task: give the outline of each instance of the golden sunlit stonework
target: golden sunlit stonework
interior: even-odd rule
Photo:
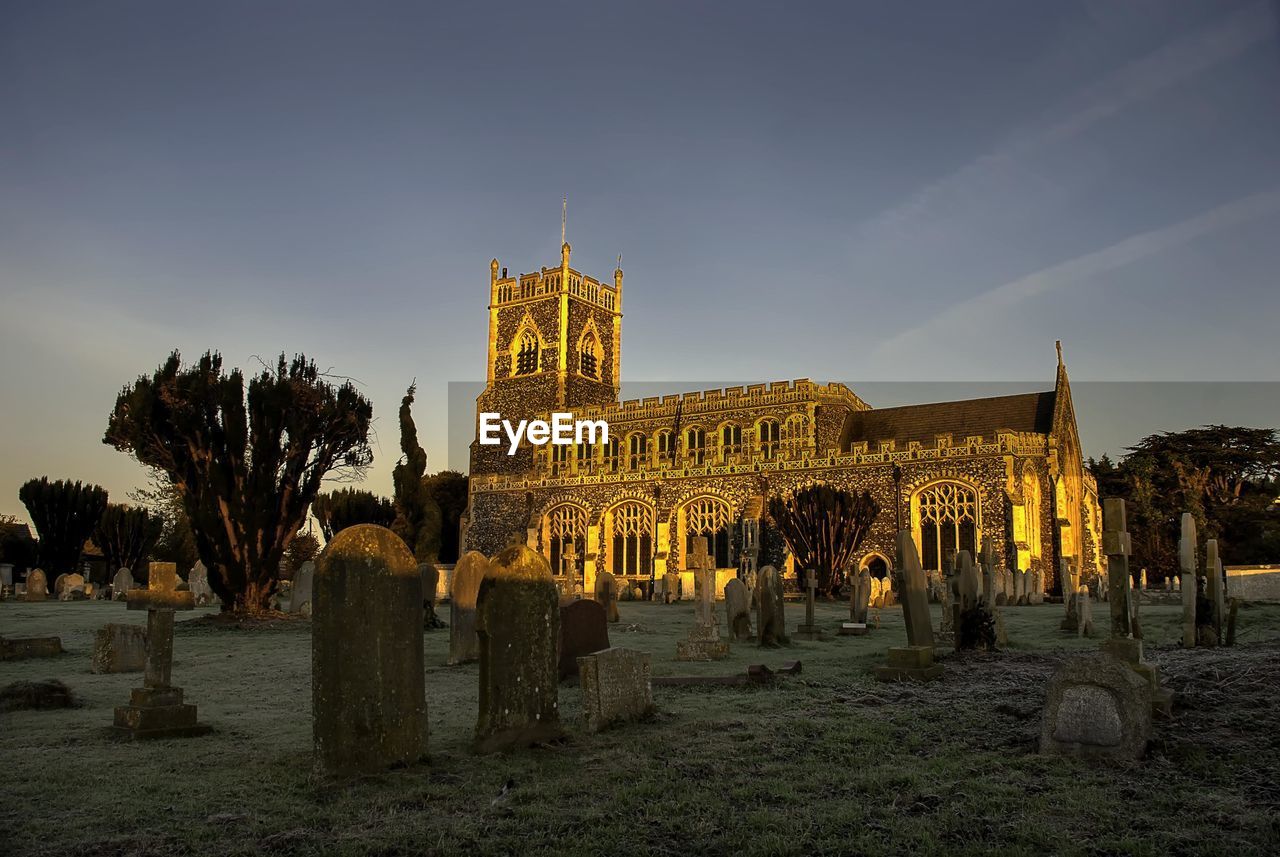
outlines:
[[[516,539],[547,556],[563,588],[592,592],[597,572],[610,571],[645,589],[668,572],[681,572],[686,593],[693,589],[686,561],[694,537],[704,536],[720,570],[720,587],[742,567],[756,564],[759,527],[768,499],[818,482],[873,494],[882,510],[858,554],[858,565],[880,575],[892,565],[897,523],[912,529],[926,569],[937,570],[958,550],[977,551],[988,536],[1002,566],[1039,572],[1045,591],[1054,589],[1062,557],[1078,580],[1098,574],[1101,519],[1094,480],[1084,469],[1067,374],[1060,347],[1054,388],[1045,392],[875,410],[842,383],[818,384],[804,379],[619,402],[623,273],[617,268],[611,284],[589,278],[570,266],[571,247],[564,243],[559,267],[513,277],[491,261],[487,382],[476,408],[515,422],[570,410],[576,418],[608,421],[609,443],[577,446],[523,444],[509,457],[505,446],[471,446],[470,501],[463,532],[466,546],[492,555]]]

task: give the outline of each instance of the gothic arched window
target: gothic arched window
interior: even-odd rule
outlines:
[[[628,460],[627,465],[629,470],[637,470],[647,465],[648,461],[648,437],[642,433],[634,433],[628,437]]]
[[[585,511],[581,507],[565,504],[553,508],[549,513],[547,519],[547,536],[548,558],[554,575],[575,575],[579,572],[585,551],[586,519]],[[567,559],[571,553],[574,559],[573,568],[567,568]]]
[[[687,463],[693,466],[700,466],[705,463],[706,451],[706,431],[700,427],[693,427],[687,430],[685,438],[685,447]]]
[[[776,420],[766,419],[759,423],[757,429],[757,442],[760,457],[765,460],[771,460],[777,457],[780,440],[780,425]]]
[[[618,472],[620,463],[620,442],[617,437],[611,437],[605,451],[605,470],[610,473],[614,473]]]
[[[583,376],[595,379],[599,377],[599,345],[594,333],[588,332],[583,338],[580,344],[579,355],[579,364],[580,372]]]
[[[957,551],[966,550],[976,557],[978,516],[979,510],[976,492],[970,487],[954,482],[942,482],[927,487],[918,493],[918,508],[923,567],[932,570],[942,570],[945,563],[952,561]]]
[[[514,374],[518,376],[532,374],[538,371],[539,357],[539,342],[537,336],[532,330],[527,329],[521,334],[515,361]]]
[[[659,430],[655,437],[656,448],[659,465],[662,466],[672,463],[674,452],[674,446],[673,433],[669,430]]]
[[[616,508],[612,514],[612,573],[630,576],[649,576],[651,569],[653,546],[652,510],[646,505],[637,501],[629,501]]]
[[[708,553],[715,558],[717,569],[730,567],[729,551],[730,533],[730,508],[724,501],[713,497],[703,497],[690,502],[684,509],[685,527],[684,545],[686,562],[693,554],[693,538],[704,535],[708,541]]]
[[[731,457],[739,455],[742,451],[742,430],[740,425],[734,424],[727,424],[721,427],[720,438],[720,463],[729,463]]]

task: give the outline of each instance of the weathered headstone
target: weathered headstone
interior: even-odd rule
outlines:
[[[314,615],[313,592],[316,563],[309,561],[303,563],[298,569],[294,576],[292,589],[289,604],[289,612],[300,614],[304,616]]]
[[[209,583],[208,576],[208,570],[202,561],[197,561],[188,577],[188,588],[192,593],[197,606],[207,606],[214,601],[215,595]],[[307,600],[310,601],[310,583],[308,579],[307,588]],[[302,568],[314,565],[310,562],[306,562]],[[295,580],[299,576],[295,574]]]
[[[560,607],[559,639],[558,648],[558,677],[561,681],[578,673],[578,657],[610,648],[606,607],[595,600],[577,600]]]
[[[604,606],[607,620],[612,623],[620,622],[620,616],[618,608],[619,588],[617,578],[611,573],[606,571],[597,573],[594,592],[595,600]]]
[[[1188,512],[1181,516],[1181,534],[1179,546],[1181,600],[1183,609],[1182,619],[1183,645],[1186,649],[1197,646],[1196,613],[1198,550],[1196,526],[1194,516]]]
[[[1206,586],[1206,593],[1211,605],[1211,621],[1214,639],[1220,644],[1225,638],[1223,631],[1224,603],[1223,580],[1221,565],[1218,555],[1218,543],[1216,539],[1208,539],[1206,543],[1206,560],[1205,564]]]
[[[694,541],[694,553],[688,562],[695,575],[697,595],[694,626],[690,630],[687,639],[677,642],[677,660],[687,661],[696,660],[720,660],[728,655],[728,644],[720,638],[714,609],[715,581],[714,560],[707,554],[707,542],[705,537],[696,537]]]
[[[851,598],[851,609],[850,622],[866,624],[871,593],[871,579],[869,570],[864,568],[859,571],[854,577]]]
[[[1087,637],[1092,636],[1093,631],[1092,610],[1089,587],[1082,584],[1078,589],[1076,596],[1077,606],[1076,610],[1077,622],[1078,637]]]
[[[55,584],[55,590],[60,601],[68,601],[85,599],[86,579],[78,573],[60,575]]]
[[[427,703],[425,698],[421,579],[413,556],[400,538],[381,525],[359,524],[340,531],[320,555],[315,572],[312,636],[313,739],[316,768],[326,775],[341,776],[373,772],[418,761],[426,754],[428,743]]]
[[[652,695],[650,653],[620,648],[610,648],[577,658],[582,694],[583,725],[586,732],[598,732],[617,722],[642,719],[651,715],[655,710]]]
[[[96,673],[123,673],[144,671],[147,655],[147,636],[145,627],[134,625],[111,623],[96,632],[91,664],[91,672]]]
[[[489,560],[478,551],[468,551],[459,560],[450,579],[451,594],[450,609],[450,643],[448,663],[453,665],[476,661],[479,657],[479,642],[476,630],[476,607],[479,588],[489,568]]]
[[[424,630],[442,628],[445,624],[437,616],[436,606],[440,572],[434,563],[422,562],[417,565],[421,583],[421,596],[423,604],[424,618]]]
[[[937,634],[938,638],[947,641],[953,640],[958,609],[955,573],[953,568],[943,570],[939,592],[941,607],[941,613],[939,629]],[[952,567],[956,558],[952,557],[951,561]]]
[[[1064,662],[1049,681],[1043,719],[1040,746],[1041,753],[1093,757],[1107,757],[1134,760],[1142,757],[1151,733],[1152,707],[1151,686],[1124,663],[1112,657],[1092,655],[1076,657]]]
[[[909,530],[900,530],[897,539],[896,567],[902,569],[903,579],[902,602],[908,645],[904,647],[891,647],[888,651],[888,663],[884,666],[877,666],[873,672],[880,681],[910,680],[929,681],[942,676],[942,666],[934,662],[934,640],[924,574],[916,547]]]
[[[118,737],[132,739],[191,737],[208,733],[212,728],[198,722],[196,706],[183,702],[183,689],[171,685],[175,611],[194,609],[194,599],[190,592],[177,590],[179,581],[175,563],[152,562],[149,567],[147,588],[130,590],[127,601],[127,610],[147,610],[147,656],[144,675],[144,687],[132,689],[130,705],[115,708],[114,728]]]
[[[134,588],[134,579],[131,571],[127,568],[122,567],[116,573],[113,579],[112,586],[112,597],[114,600],[123,601],[127,599],[127,594],[130,589]]]
[[[786,632],[783,589],[781,576],[773,566],[766,566],[760,570],[756,588],[753,593],[757,614],[757,634],[759,646],[772,648],[789,643]]]
[[[475,747],[478,752],[487,753],[552,741],[562,737],[558,707],[557,646],[560,616],[558,591],[546,558],[525,546],[517,545],[506,548],[489,564],[476,597],[476,629],[480,642],[480,695]]]
[[[994,549],[993,541],[990,536],[983,536],[981,552],[979,557],[983,600],[988,607],[994,607],[996,603],[996,596],[997,592]]]
[[[1060,624],[1060,630],[1075,633],[1079,631],[1078,601],[1070,596],[1077,588],[1074,582],[1075,578],[1071,570],[1070,559],[1064,556],[1059,559],[1058,577],[1061,590],[1063,594],[1063,601],[1065,613],[1064,617]]]
[[[1030,581],[1028,595],[1028,603],[1032,605],[1041,605],[1044,601],[1044,596],[1043,575],[1040,569],[1036,568],[1030,572]]]
[[[752,637],[750,615],[751,609],[750,596],[746,584],[737,577],[727,582],[724,591],[726,616],[727,620],[726,627],[730,635],[736,640],[748,640]]]
[[[798,627],[794,635],[797,639],[813,641],[825,640],[826,636],[817,625],[815,619],[815,609],[817,578],[816,573],[811,569],[803,572],[803,581],[806,593],[806,613],[805,622]],[[854,599],[869,598],[870,594],[869,573],[868,580],[863,581],[859,578],[854,588]],[[865,618],[865,605],[862,609]]]
[[[48,596],[46,573],[41,569],[37,568],[28,573],[25,584],[24,601],[29,602],[45,601]]]
[[[668,571],[663,578],[664,585],[663,589],[664,597],[664,603],[670,604],[680,600],[681,596],[680,587],[680,575],[673,571]]]
[[[1027,602],[1027,582],[1025,570],[1014,568],[1012,572],[1013,593],[1009,601],[1016,606],[1024,606]]]

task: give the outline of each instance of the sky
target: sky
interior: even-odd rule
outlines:
[[[58,2],[7,0],[0,9],[0,510],[25,518],[16,489],[35,475],[96,481],[120,501],[147,476],[135,461],[100,442],[119,389],[178,349],[190,359],[212,348],[248,371],[277,354],[303,352],[334,373],[355,378],[375,406],[375,462],[366,486],[389,495],[397,448],[395,409],[406,385],[418,381],[416,418],[433,470],[447,465],[448,384],[484,380],[489,258],[519,273],[557,264],[562,197],[575,269],[606,280],[621,252],[625,277],[622,378],[697,389],[704,378],[751,382],[804,377],[850,383],[931,382],[961,398],[971,384],[1051,385],[1060,338],[1075,387],[1086,454],[1115,453],[1147,433],[1213,422],[1280,423],[1280,287],[1280,43],[1276,2],[1089,2],[597,3]],[[1145,387],[1145,396],[1115,395],[1111,382],[1256,382]]]

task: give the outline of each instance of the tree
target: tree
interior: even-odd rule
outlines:
[[[351,526],[368,523],[390,528],[395,521],[396,511],[391,500],[366,490],[344,488],[339,490],[318,494],[312,504],[312,512],[318,521],[325,541],[331,541],[337,533]]]
[[[149,487],[132,490],[129,498],[162,520],[161,534],[151,551],[152,559],[161,562],[172,562],[181,570],[191,569],[199,559],[194,536],[189,519],[186,513],[181,493],[169,479],[167,474],[156,468],[150,468]],[[134,572],[136,580],[146,582],[148,569],[145,564]]]
[[[1127,501],[1127,522],[1133,547],[1133,569],[1146,568],[1155,579],[1179,573],[1178,544],[1182,512],[1193,514],[1203,538],[1217,538],[1221,554],[1236,563],[1271,562],[1280,546],[1280,517],[1275,508],[1280,472],[1280,438],[1275,430],[1212,425],[1180,432],[1166,432],[1145,436],[1118,464],[1105,457],[1087,462],[1098,483],[1100,497],[1121,497]]]
[[[459,558],[459,525],[468,503],[468,477],[456,471],[445,470],[426,478],[426,490],[440,509],[441,515],[439,561],[443,563],[455,563]]]
[[[333,471],[354,476],[364,472],[373,458],[367,441],[373,406],[347,381],[337,388],[322,376],[314,362],[299,354],[290,362],[283,356],[249,381],[246,398],[244,376],[238,369],[224,375],[221,355],[208,351],[194,366],[184,367],[177,351],[150,377],[143,376],[121,392],[109,420],[103,442],[131,454],[142,463],[163,470],[180,496],[192,527],[198,553],[209,570],[209,582],[225,609],[251,614],[265,612],[278,584],[280,560],[300,529],[325,476]]]
[[[799,490],[788,498],[777,497],[770,500],[769,512],[795,558],[797,571],[802,575],[807,568],[815,571],[819,590],[831,597],[838,597],[843,569],[862,542],[881,509],[868,492],[858,495],[826,485],[816,485]]]
[[[427,464],[427,455],[418,442],[416,428],[411,411],[416,391],[416,384],[411,384],[402,400],[399,412],[400,438],[403,457],[393,470],[394,501],[396,516],[392,528],[402,539],[419,562],[436,562],[440,553],[441,512],[424,480]]]
[[[164,519],[144,508],[109,503],[99,521],[93,535],[94,542],[103,553],[107,566],[108,575],[113,575],[119,568],[128,568],[132,572],[139,571],[163,532]]]
[[[84,544],[91,536],[106,507],[108,495],[106,490],[97,485],[61,480],[50,482],[47,477],[29,480],[19,489],[19,498],[26,507],[39,535],[38,555],[40,564],[52,580],[56,575],[78,571]]]
[[[17,570],[25,570],[36,561],[37,543],[31,538],[29,530],[17,517],[9,515],[0,515],[0,562],[14,565]]]
[[[310,532],[303,531],[296,534],[290,543],[283,556],[281,577],[287,579],[293,579],[303,564],[314,559],[320,551],[320,541]]]

